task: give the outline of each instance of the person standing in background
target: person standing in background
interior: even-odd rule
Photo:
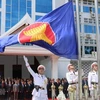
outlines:
[[[90,92],[91,97],[92,95],[92,100],[93,100],[97,99],[98,85],[98,66],[97,62],[93,62],[91,65],[91,69],[93,69],[89,72],[88,77],[88,84]]]
[[[15,84],[13,86],[14,100],[18,100],[18,95],[19,89],[18,80],[15,80]]]
[[[68,89],[71,88],[73,88],[74,92],[73,98],[76,100],[77,100],[79,96],[78,95],[78,72],[75,72],[75,67],[71,64],[70,63],[67,67],[69,72],[66,73],[66,77],[69,85],[68,84]],[[72,92],[68,91],[69,93],[69,97],[71,97],[71,93]]]

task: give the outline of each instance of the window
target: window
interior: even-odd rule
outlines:
[[[31,1],[27,1],[27,7],[31,7]]]
[[[89,44],[89,39],[85,39],[85,44]]]
[[[91,38],[90,40],[90,44],[94,44],[94,42]]]
[[[22,66],[20,65],[13,65],[13,78],[22,78]]]
[[[95,13],[95,8],[92,8],[93,13]]]
[[[11,14],[12,12],[11,16],[12,14],[11,21],[11,26],[13,26],[17,23],[18,19],[18,0],[14,1],[12,0],[12,10]]]
[[[6,5],[11,5],[11,2],[14,0],[6,0]]]
[[[90,7],[84,6],[83,7],[83,12],[90,12]]]
[[[2,1],[2,0],[0,0],[0,7],[1,9]]]
[[[9,28],[10,28],[10,20],[6,20],[6,27]]]
[[[13,26],[19,21],[16,19],[14,20],[12,20],[11,26]]]
[[[4,78],[4,65],[0,65],[0,77],[3,78]]]
[[[37,20],[41,17],[43,16],[37,16],[36,15],[35,20]]]
[[[30,18],[32,14],[31,9],[32,5],[31,0],[27,0],[27,11],[26,11],[30,16]]]
[[[85,46],[85,54],[92,54],[93,51],[96,51],[96,47],[90,46]]]
[[[85,39],[85,44],[88,45],[96,45],[96,40],[89,38],[91,39]]]
[[[18,13],[19,11],[19,17],[20,15],[19,19],[21,19],[26,13],[26,0],[20,0],[19,5],[20,3],[19,8],[20,6]]]
[[[1,31],[1,11],[0,13],[0,29]],[[1,33],[2,32],[0,32],[0,33]]]
[[[6,12],[9,12],[10,14],[11,10],[11,6],[6,6]]]
[[[31,14],[31,8],[27,8],[27,11],[30,16]]]
[[[76,10],[76,5],[73,6],[74,10],[75,12]]]
[[[98,12],[100,15],[100,9],[99,7]]]
[[[96,27],[94,26],[88,25],[84,25],[84,32],[87,33],[96,33]]]
[[[11,16],[11,14],[10,13],[6,13],[6,20],[10,20]]]
[[[52,9],[52,0],[36,0],[36,12],[40,12],[47,13],[51,11]]]
[[[13,26],[18,23],[18,20],[19,22],[21,18],[22,19],[24,15],[28,12],[28,13],[31,17],[31,0],[6,0],[6,31]]]
[[[11,25],[11,7],[12,9],[11,4],[12,0],[6,0],[6,30],[5,28],[6,31],[10,29]]]
[[[5,27],[7,28],[4,30],[8,31],[10,28]]]

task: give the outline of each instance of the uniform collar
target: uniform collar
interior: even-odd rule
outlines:
[[[44,75],[38,74],[39,77],[44,77]]]
[[[94,73],[97,73],[97,71],[93,70]]]
[[[73,73],[73,71],[69,71],[72,73]]]

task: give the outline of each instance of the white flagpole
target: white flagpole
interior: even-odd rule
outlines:
[[[76,0],[76,15],[77,29],[78,43],[78,83],[79,81],[78,86],[79,84],[78,92],[79,96],[79,100],[82,100],[82,70],[81,57],[81,46],[80,42],[81,44],[80,39],[80,29],[79,16],[79,0]]]
[[[94,0],[95,2],[95,15],[96,29],[96,33],[97,39],[96,37],[97,41],[97,55],[98,69],[98,84],[99,88],[98,86],[99,92],[98,91],[100,97],[100,39],[99,26],[98,13],[98,0]]]

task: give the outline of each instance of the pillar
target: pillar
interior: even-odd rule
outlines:
[[[51,59],[51,78],[57,79],[58,77],[58,56],[52,56]]]

